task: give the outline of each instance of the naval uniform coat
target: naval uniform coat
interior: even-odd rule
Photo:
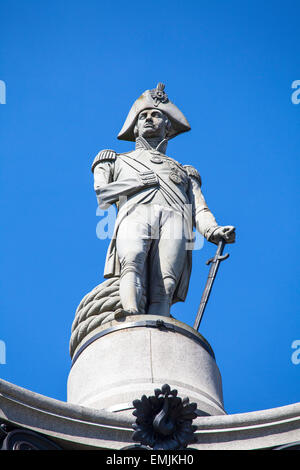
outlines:
[[[206,203],[201,190],[201,179],[197,170],[189,165],[183,166],[175,160],[159,152],[152,149],[144,139],[138,137],[135,150],[124,154],[117,154],[111,150],[104,150],[98,153],[91,168],[94,174],[94,187],[100,208],[106,208],[112,204],[116,204],[118,212],[113,236],[108,249],[104,271],[104,277],[108,278],[121,275],[120,264],[116,250],[116,239],[118,235],[118,229],[124,218],[136,205],[153,203],[168,207],[189,215],[186,219],[186,226],[191,242],[193,238],[192,230],[194,226],[208,241],[218,224]],[[192,253],[191,248],[186,250],[186,261],[175,290],[172,303],[185,300],[187,294],[192,265]],[[149,186],[149,177],[157,177],[158,184]]]

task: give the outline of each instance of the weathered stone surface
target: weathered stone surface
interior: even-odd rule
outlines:
[[[68,402],[99,409],[125,413],[131,412],[133,408],[132,401],[144,394],[148,395],[153,393],[153,388],[159,388],[165,383],[177,389],[180,396],[188,396],[190,400],[197,403],[199,414],[224,414],[221,377],[210,346],[202,336],[193,329],[185,324],[174,319],[166,318],[162,321],[160,316],[150,315],[140,315],[127,318],[125,322],[111,322],[93,331],[77,348],[74,358],[77,358],[70,372],[68,382]],[[88,346],[77,356],[86,343]],[[98,335],[98,339],[89,342]]]

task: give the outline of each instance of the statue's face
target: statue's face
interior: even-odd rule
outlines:
[[[145,138],[165,138],[168,130],[170,126],[170,121],[164,113],[157,109],[147,109],[140,112],[137,121],[135,128],[135,132],[136,136],[141,136]]]

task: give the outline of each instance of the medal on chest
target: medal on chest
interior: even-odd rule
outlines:
[[[184,182],[183,173],[176,164],[172,162],[168,162],[170,167],[171,171],[169,174],[169,178],[172,182],[176,184],[180,184]]]
[[[181,177],[178,173],[175,172],[171,172],[169,175],[169,179],[176,184],[181,184],[183,181]]]
[[[163,161],[162,157],[161,157],[159,152],[151,152],[151,156],[150,160],[152,163],[159,164],[163,163]]]

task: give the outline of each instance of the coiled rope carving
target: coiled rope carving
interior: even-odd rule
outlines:
[[[83,339],[91,332],[98,327],[115,319],[115,313],[117,309],[122,308],[122,306],[119,294],[119,277],[115,277],[107,280],[97,286],[84,297],[77,308],[71,330],[72,331],[70,341],[70,354],[72,358],[76,348]],[[143,294],[140,307],[140,313],[143,314],[145,309],[146,298]]]

